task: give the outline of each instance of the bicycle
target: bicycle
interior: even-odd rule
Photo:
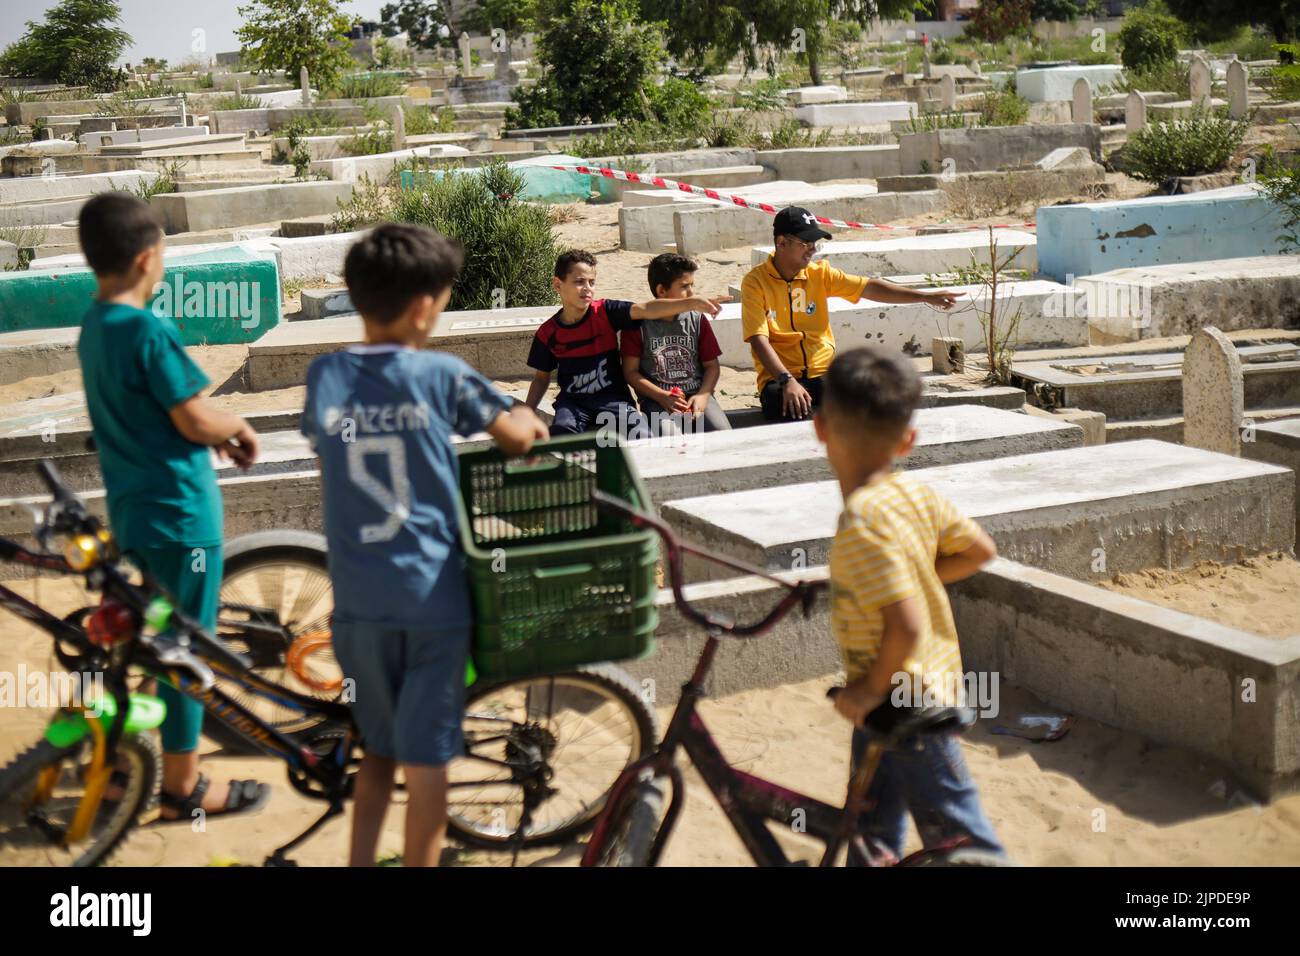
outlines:
[[[696,710],[723,634],[739,638],[763,635],[798,604],[808,617],[825,582],[787,581],[757,568],[682,542],[664,522],[598,491],[593,494],[598,507],[658,532],[665,546],[667,569],[676,605],[685,617],[706,629],[707,639],[656,752],[630,765],[616,782],[582,857],[581,866],[655,866],[658,862],[684,804],[684,784],[675,756],[683,750],[719,804],[754,862],[762,867],[794,865],[767,826],[767,821],[788,825],[802,812],[803,832],[826,845],[819,866],[835,865],[843,849],[867,866],[906,865],[979,866],[1008,864],[1002,857],[965,847],[965,838],[956,838],[898,859],[886,848],[858,831],[870,783],[885,752],[914,734],[951,732],[971,725],[975,714],[967,708],[896,709],[885,705],[868,715],[867,726],[876,732],[850,781],[844,806],[836,807],[730,766]],[[751,624],[739,624],[727,614],[696,609],[683,595],[682,555],[686,553],[776,583],[788,592],[763,618]],[[665,811],[663,778],[670,784],[672,794]],[[831,688],[831,698],[842,688]]]
[[[235,652],[174,609],[155,581],[130,582],[111,536],[63,484],[51,461],[37,467],[53,499],[34,531],[40,552],[0,538],[0,558],[49,572],[83,575],[88,588],[103,594],[99,606],[60,618],[0,584],[0,604],[51,634],[59,662],[72,673],[101,675],[107,693],[94,704],[62,707],[51,720],[41,740],[0,770],[0,846],[38,863],[66,862],[79,867],[102,864],[140,821],[159,788],[162,762],[148,732],[161,724],[166,710],[156,698],[129,690],[128,676],[139,670],[162,676],[200,704],[225,736],[261,754],[284,760],[293,789],[328,805],[322,816],[266,858],[266,865],[294,865],[286,855],[341,812],[351,790],[361,742],[347,704],[283,687],[254,671],[248,658]],[[533,814],[556,795],[554,759],[565,747],[536,717],[559,698],[579,707],[592,705],[582,695],[602,686],[599,668],[479,688],[475,700],[504,695],[524,684],[524,721],[470,712],[468,719],[488,726],[467,737],[466,761],[487,766],[495,776],[484,780],[452,780],[453,789],[508,787],[521,793],[517,824],[507,832],[492,832],[486,838],[513,848],[565,840],[595,819],[593,811],[560,827],[533,828]],[[295,714],[298,722],[292,733],[267,721],[233,698],[225,686]],[[70,539],[63,555],[52,552],[50,542],[55,535]],[[123,793],[117,801],[104,798],[111,777]],[[652,739],[654,722],[639,729]],[[595,810],[601,809],[606,793],[600,793]]]

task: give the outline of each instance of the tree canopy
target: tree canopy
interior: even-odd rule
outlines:
[[[121,7],[112,0],[62,0],[58,5],[46,11],[43,22],[28,21],[26,33],[0,53],[0,72],[18,76],[45,78],[71,85],[89,85],[99,91],[115,89],[122,78],[115,65],[132,38],[126,31],[113,25],[121,22]]]
[[[344,71],[354,65],[347,33],[351,27],[351,20],[341,12],[334,0],[255,0],[236,9],[245,23],[235,32],[241,43],[241,57],[245,63],[263,71],[284,69],[292,82],[296,82],[301,68],[307,67],[310,81],[322,90],[334,85]]]

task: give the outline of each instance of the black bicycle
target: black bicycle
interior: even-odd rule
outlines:
[[[93,675],[104,693],[58,710],[41,739],[0,771],[0,851],[12,865],[96,865],[105,861],[156,802],[162,763],[150,733],[166,716],[161,701],[131,689],[131,681],[142,673],[161,676],[205,707],[205,728],[239,749],[283,759],[294,789],[327,805],[321,817],[266,858],[267,865],[292,865],[287,854],[340,812],[350,794],[362,744],[348,708],[325,688],[296,689],[269,679],[237,645],[262,649],[279,644],[283,655],[260,660],[263,671],[324,654],[316,632],[295,651],[297,619],[285,620],[268,604],[224,604],[220,641],[176,610],[154,580],[132,581],[107,530],[63,484],[51,462],[37,466],[54,499],[35,529],[38,552],[0,538],[0,558],[46,571],[83,576],[88,589],[102,593],[100,604],[60,618],[0,584],[0,604],[51,634],[60,664],[72,674]],[[591,825],[624,766],[649,750],[657,733],[654,716],[627,675],[603,665],[567,673],[472,688],[466,718],[466,757],[453,763],[450,833],[464,842],[507,849],[564,842]],[[231,578],[259,563],[232,561]],[[68,539],[62,555],[51,550],[55,536]],[[110,781],[121,791],[119,799],[105,799]],[[622,740],[616,732],[620,718],[631,730]],[[274,712],[282,718],[271,722],[257,710]]]

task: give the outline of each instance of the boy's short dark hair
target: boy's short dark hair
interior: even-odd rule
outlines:
[[[427,294],[436,298],[455,281],[463,264],[463,251],[459,244],[426,227],[408,224],[386,223],[375,228],[351,246],[345,259],[344,276],[352,303],[364,318],[382,324],[394,322],[415,297]]]
[[[647,270],[647,276],[652,295],[658,296],[658,286],[669,287],[682,275],[698,271],[698,263],[693,258],[675,253],[662,253],[652,259]]]
[[[871,347],[859,347],[838,354],[832,362],[824,378],[822,405],[828,418],[887,437],[901,433],[907,428],[920,401],[923,388],[921,378],[909,361],[901,356],[892,355]]]
[[[95,194],[83,205],[78,218],[78,238],[84,256],[91,269],[98,275],[119,275],[125,273],[138,255],[158,242],[165,234],[162,224],[148,203],[125,191],[108,191]]]
[[[572,267],[579,263],[585,264],[591,267],[596,267],[597,263],[594,255],[586,250],[574,249],[563,253],[557,258],[554,269],[554,276],[562,281],[565,281]]]

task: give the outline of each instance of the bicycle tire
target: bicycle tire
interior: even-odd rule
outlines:
[[[70,865],[74,867],[89,867],[101,865],[122,845],[139,822],[140,816],[155,798],[161,786],[162,772],[161,754],[153,740],[146,735],[131,735],[122,737],[117,746],[118,763],[126,762],[128,779],[125,788],[126,797],[111,813],[108,826]],[[39,774],[48,767],[59,765],[82,749],[82,743],[61,749],[43,739],[0,769],[0,806],[25,801],[28,788],[34,785]],[[29,824],[4,831],[8,837],[34,828]]]
[[[638,733],[638,746],[635,753],[629,755],[628,763],[647,755],[657,746],[659,731],[658,716],[645,701],[642,690],[631,675],[615,664],[605,663],[582,667],[570,672],[471,687],[467,696],[466,711],[472,711],[474,702],[514,685],[552,677],[578,683],[590,683],[613,696],[631,717]],[[591,829],[604,806],[609,793],[607,788],[577,819],[551,830],[529,832],[521,839],[524,846],[539,847],[563,844]],[[453,813],[454,803],[449,800],[448,831],[460,844],[481,849],[504,849],[511,843],[511,835],[490,835],[469,828]]]
[[[224,560],[223,579],[257,566],[284,560],[310,565],[327,572],[327,546],[325,537],[317,533],[291,529],[261,531],[238,537],[228,544]],[[597,691],[617,700],[637,731],[638,745],[630,760],[645,756],[656,746],[658,738],[658,719],[653,709],[645,702],[642,688],[627,672],[612,664],[595,664],[559,674],[545,676],[592,684]],[[564,843],[590,829],[604,804],[607,790],[580,817],[561,827],[525,834],[522,839],[523,846],[546,846]],[[509,845],[510,837],[498,837],[476,829],[453,814],[454,800],[449,809],[448,833],[462,845],[484,849],[501,849]],[[246,738],[205,714],[203,733],[229,751],[236,753],[259,753]],[[474,702],[541,677],[495,683],[479,682],[467,689],[467,713]],[[289,731],[289,736],[301,741],[318,732],[323,722],[317,721]]]
[[[666,791],[659,778],[643,776],[631,786],[621,802],[621,806],[611,818],[609,834],[596,867],[648,867],[659,830]]]

